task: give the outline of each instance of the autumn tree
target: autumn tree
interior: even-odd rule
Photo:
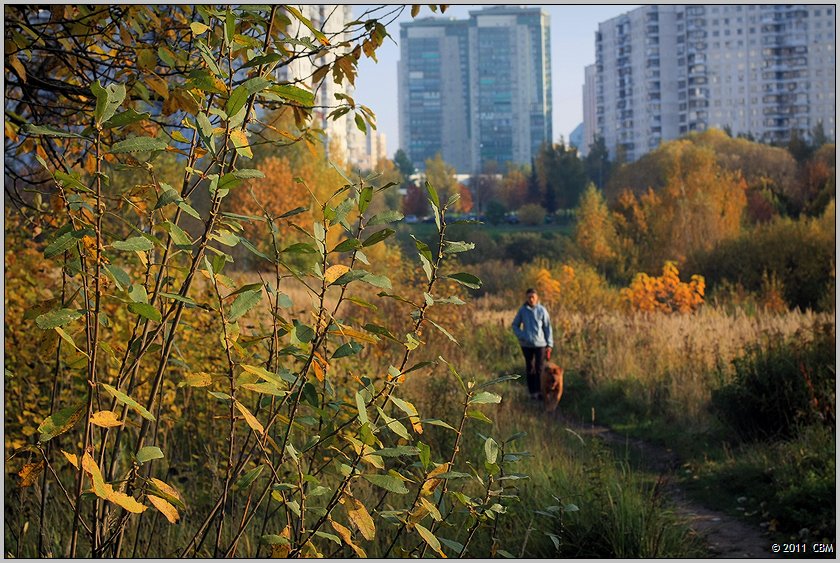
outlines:
[[[437,188],[440,198],[445,201],[452,195],[458,192],[458,183],[456,177],[457,172],[455,168],[444,161],[440,153],[436,153],[435,157],[425,160],[425,176],[427,181]]]
[[[594,184],[590,183],[581,197],[577,210],[577,220],[574,234],[575,240],[585,259],[597,268],[603,270],[618,257],[617,235],[612,215],[601,192],[596,188]]]
[[[709,148],[699,146],[688,139],[664,143],[648,157],[632,165],[643,173],[638,176],[659,179],[659,188],[651,186],[639,195],[629,188],[623,191],[617,202],[617,226],[620,238],[624,239],[625,245],[635,247],[635,267],[651,270],[666,260],[674,260],[681,264],[691,252],[710,248],[719,241],[739,235],[746,198],[746,185],[740,173],[727,170],[718,164],[715,153]]]

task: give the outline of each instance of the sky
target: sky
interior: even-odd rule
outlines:
[[[555,143],[561,136],[568,142],[570,133],[583,121],[582,94],[584,67],[595,62],[595,34],[599,23],[634,9],[639,5],[623,4],[597,5],[556,5],[539,5],[549,14],[551,43],[553,134]],[[356,102],[370,107],[377,116],[377,130],[386,135],[387,156],[393,157],[399,146],[397,66],[399,58],[399,23],[411,21],[410,9],[406,8],[398,19],[386,27],[390,35],[377,52],[378,64],[364,56],[360,63],[354,98]],[[479,9],[486,5],[451,5],[442,16],[447,18],[468,19],[469,11]],[[441,17],[440,13],[435,14],[424,4],[417,17]],[[359,17],[370,6],[358,5],[353,7],[353,17]]]

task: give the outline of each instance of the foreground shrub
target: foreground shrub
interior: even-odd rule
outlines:
[[[799,426],[814,424],[833,425],[835,420],[835,372],[836,356],[834,327],[830,324],[818,328],[813,341],[804,343],[795,336],[784,341],[750,346],[745,354],[733,361],[735,380],[712,392],[712,407],[739,435],[746,439],[788,436]]]
[[[686,267],[703,273],[711,290],[727,283],[743,287],[746,291],[760,293],[768,275],[783,286],[783,296],[788,306],[824,310],[830,300],[826,298],[829,292],[834,293],[833,276],[836,265],[834,203],[828,205],[821,218],[779,219],[760,226],[736,239],[724,241],[710,251],[696,254],[687,262]]]

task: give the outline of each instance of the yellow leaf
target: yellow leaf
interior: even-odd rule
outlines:
[[[196,373],[190,373],[184,374],[184,381],[178,385],[180,386],[203,387],[211,385],[211,376],[204,372],[198,372]]]
[[[235,405],[237,409],[241,412],[247,424],[256,432],[260,434],[264,434],[264,429],[260,422],[256,418],[246,407],[239,402],[235,400]]]
[[[150,480],[154,486],[158,488],[161,492],[176,498],[183,502],[183,498],[178,491],[166,483],[158,479],[154,478],[150,478]]]
[[[61,450],[63,455],[64,455],[71,464],[78,469],[79,467],[78,457],[74,454],[69,453],[63,450]]]
[[[43,470],[45,466],[45,462],[42,460],[37,463],[28,463],[22,468],[18,474],[21,478],[21,487],[28,487],[34,484],[37,477]]]
[[[337,264],[330,267],[325,271],[324,275],[327,285],[331,284],[342,275],[350,270],[349,266]]]
[[[248,158],[253,158],[253,153],[250,148],[246,133],[241,129],[236,129],[230,132],[230,138],[236,150],[239,155]]]
[[[163,100],[167,100],[169,96],[169,90],[167,82],[162,78],[154,74],[150,74],[145,76],[145,82],[150,88],[161,96]]]
[[[156,509],[163,513],[169,522],[174,524],[179,519],[179,515],[176,508],[164,499],[151,495],[147,495],[148,499]]]
[[[443,480],[433,478],[437,475],[444,473],[448,470],[449,465],[448,461],[439,465],[428,474],[427,479],[422,486],[421,493],[425,495],[429,495],[433,493],[435,489]]]
[[[82,467],[91,477],[93,484],[93,492],[102,499],[109,499],[110,494],[113,494],[113,490],[111,486],[105,483],[103,477],[99,468],[95,461],[89,453],[85,452],[82,459]]]
[[[378,341],[377,337],[371,334],[356,330],[350,327],[344,325],[338,324],[338,330],[329,330],[330,334],[336,335],[340,335],[371,343],[374,343]]]
[[[420,524],[416,524],[415,528],[424,540],[424,541],[444,558],[447,557],[442,550],[440,543],[433,533],[427,529]]]
[[[117,504],[126,510],[133,513],[141,513],[147,509],[148,507],[139,502],[131,496],[118,491],[112,491],[107,497],[107,499]]]
[[[110,411],[100,411],[93,414],[90,421],[94,425],[106,428],[121,426],[123,422],[119,420],[117,413]]]
[[[362,558],[366,558],[367,556],[363,548],[362,548],[354,544],[351,537],[351,531],[347,528],[331,519],[329,521],[333,528],[347,545],[352,548],[357,555]]]
[[[360,501],[353,497],[345,496],[342,500],[346,500],[345,507],[348,515],[352,523],[357,527],[364,538],[369,541],[374,540],[376,529],[372,518],[365,507]]]
[[[277,543],[272,545],[272,558],[286,558],[291,550],[291,545],[290,541],[285,543]],[[288,524],[279,535],[287,540],[291,540],[291,529]]]
[[[202,34],[208,30],[209,26],[200,22],[191,22],[190,26],[192,33],[197,36]]]
[[[11,65],[19,75],[20,78],[23,83],[26,83],[27,79],[25,69],[23,65],[19,60],[18,57],[13,55],[8,58]]]

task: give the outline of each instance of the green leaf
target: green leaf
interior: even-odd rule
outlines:
[[[39,126],[31,124],[26,124],[21,128],[21,132],[28,135],[35,135],[68,138],[83,138],[81,135],[57,129],[50,126]]]
[[[85,314],[78,310],[62,308],[45,313],[37,317],[35,322],[38,327],[45,330],[66,325],[76,319],[81,317]]]
[[[81,229],[79,230],[70,232],[66,232],[62,234],[46,247],[44,251],[44,257],[48,259],[60,254],[74,246],[79,240],[85,236],[94,236],[94,231],[90,229]]]
[[[492,425],[493,423],[491,419],[490,419],[480,411],[476,410],[468,410],[466,414],[469,418],[472,418]]]
[[[499,451],[499,447],[493,438],[489,437],[485,440],[484,449],[485,457],[488,463],[492,464],[496,463]]]
[[[357,354],[361,349],[362,351],[362,346],[358,342],[352,341],[341,345],[335,352],[331,358],[335,359]]]
[[[442,537],[438,537],[439,541],[446,547],[453,551],[453,553],[460,554],[464,547],[463,544],[456,541],[447,539]],[[497,550],[498,553],[501,553],[502,550]]]
[[[475,243],[470,243],[462,241],[446,241],[445,243],[444,252],[450,254],[459,253],[471,250],[475,248]]]
[[[501,396],[497,394],[485,391],[481,391],[483,392],[478,393],[473,397],[469,400],[469,404],[496,404],[501,402]]]
[[[419,448],[412,446],[399,446],[395,447],[385,448],[371,452],[371,455],[375,455],[383,457],[417,456],[420,452]]]
[[[471,274],[465,273],[457,273],[446,276],[447,278],[452,279],[461,284],[472,289],[479,289],[481,286],[481,280],[477,277]]]
[[[382,419],[385,423],[383,426],[387,428],[401,438],[406,440],[410,440],[410,436],[405,426],[399,421],[388,416],[381,408],[377,406],[377,411]]]
[[[181,196],[177,191],[166,183],[161,182],[162,192],[154,208],[155,211],[171,203],[181,201]]]
[[[126,87],[122,84],[111,84],[103,88],[98,80],[91,84],[91,90],[97,100],[94,112],[95,123],[100,124],[108,120],[115,114],[116,110],[124,100],[126,95]]]
[[[133,108],[131,108],[113,116],[102,124],[103,129],[108,129],[118,127],[122,127],[129,124],[148,119],[150,118],[150,114],[148,112],[140,113],[136,112]]]
[[[232,172],[231,173],[235,178],[239,179],[243,179],[264,178],[265,176],[263,172],[257,169],[240,169]]]
[[[372,475],[364,474],[363,478],[375,485],[391,492],[399,494],[406,494],[409,492],[402,480],[390,475],[376,474]]]
[[[263,471],[265,467],[264,465],[260,465],[244,474],[236,481],[234,485],[234,489],[238,490],[242,490],[248,488],[259,476]]]
[[[112,264],[105,264],[104,268],[106,272],[112,279],[117,287],[117,289],[121,291],[123,287],[130,285],[131,281],[129,275],[119,267]]]
[[[279,101],[286,100],[303,107],[309,108],[313,106],[315,102],[315,98],[314,93],[296,86],[285,84],[280,84],[268,88],[259,95],[267,99],[274,99]]]
[[[133,137],[114,143],[111,147],[111,154],[157,151],[165,150],[168,145],[168,140],[150,137]]]
[[[128,406],[137,412],[144,418],[150,421],[154,422],[155,418],[148,410],[126,394],[105,383],[99,383],[107,392],[119,402]]]
[[[428,318],[426,320],[443,334],[451,341],[456,344],[458,344],[458,342],[452,334],[444,328],[434,321]]]
[[[521,376],[516,374],[512,374],[499,377],[489,381],[479,384],[476,388],[480,389],[492,386],[505,381],[515,380],[520,379]]]
[[[367,223],[368,226],[373,226],[381,224],[385,224],[402,220],[404,216],[401,212],[392,210],[388,210],[390,211],[385,211],[373,216]]]
[[[457,430],[449,424],[439,419],[424,419],[420,422],[424,424],[429,424],[435,426],[437,426],[449,429],[453,431]]]
[[[359,420],[363,425],[369,422],[366,409],[365,401],[360,392],[355,392],[355,401],[357,409],[358,415]]]
[[[315,336],[315,331],[310,327],[305,324],[301,323],[297,320],[293,320],[294,326],[293,332],[296,337],[300,342],[305,343],[311,342]]]
[[[392,285],[390,281],[386,276],[368,273],[360,279],[361,281],[382,289],[391,289]]]
[[[227,102],[225,111],[230,116],[237,114],[246,104],[249,96],[264,89],[271,84],[271,81],[262,77],[255,77],[248,80],[235,88]]]
[[[345,252],[358,249],[362,246],[360,241],[355,238],[349,238],[351,239],[346,239],[334,247],[331,252]]]
[[[152,305],[145,303],[132,303],[128,305],[128,310],[149,320],[156,322],[161,322],[162,318],[161,313]]]
[[[359,209],[360,213],[364,213],[367,209],[372,199],[373,193],[373,186],[365,186],[361,191],[359,198]]]
[[[136,458],[139,463],[143,463],[155,459],[160,459],[164,458],[164,455],[160,448],[156,446],[145,446],[140,449],[137,453]]]
[[[255,306],[262,298],[262,288],[255,290],[247,291],[241,294],[236,298],[231,306],[230,312],[227,321],[232,322],[239,318]]]
[[[130,251],[147,251],[154,248],[154,245],[148,238],[141,236],[131,237],[123,241],[115,241],[111,246],[117,250]]]
[[[37,430],[40,435],[40,442],[46,442],[53,438],[70,430],[84,415],[86,411],[86,402],[82,402],[77,405],[67,407],[56,412],[46,418],[39,426]]]
[[[148,303],[148,295],[145,287],[141,283],[131,284],[128,290],[128,296],[131,301],[137,303]]]
[[[165,221],[162,225],[169,233],[172,240],[176,247],[180,249],[188,249],[192,247],[192,241],[183,229],[170,221]]]
[[[376,244],[384,240],[395,233],[394,229],[386,228],[378,231],[369,236],[365,240],[362,244],[363,247],[368,247]]]

